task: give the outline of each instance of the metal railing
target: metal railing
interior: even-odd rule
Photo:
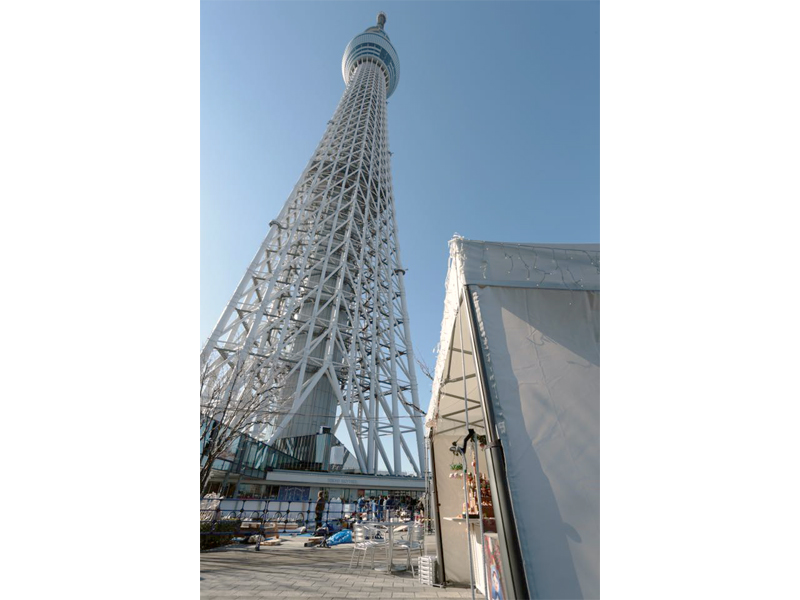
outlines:
[[[318,521],[315,501],[296,501],[292,502],[272,500],[230,499],[201,498],[200,519],[201,523],[210,523],[210,530],[201,532],[201,536],[222,535],[236,537],[267,534],[276,532],[281,533],[299,533],[303,526],[313,532]],[[321,524],[332,523],[342,526],[354,520],[376,520],[396,515],[397,510],[377,510],[373,512],[369,507],[358,513],[356,503],[327,502],[319,520]],[[235,530],[220,530],[220,523],[237,523]],[[414,511],[409,509],[408,513],[413,519]],[[259,541],[256,550],[260,547]]]

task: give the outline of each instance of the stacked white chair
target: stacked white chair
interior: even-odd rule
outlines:
[[[437,575],[436,570],[437,556],[419,556],[419,582],[424,585],[431,586],[436,585]]]

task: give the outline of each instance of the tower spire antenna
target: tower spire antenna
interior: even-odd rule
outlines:
[[[383,29],[386,22],[386,14],[382,11],[378,13],[377,18],[377,25],[382,29]]]

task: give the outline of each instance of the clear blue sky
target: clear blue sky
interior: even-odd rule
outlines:
[[[373,24],[380,9],[387,13],[386,29],[400,57],[401,77],[388,109],[394,191],[415,353],[433,367],[440,331],[449,240],[455,232],[469,239],[517,242],[599,242],[599,3],[586,1],[538,2],[205,2],[201,2],[201,305],[200,344],[207,338],[241,277],[319,141],[343,91],[340,59],[349,39]],[[430,382],[420,374],[420,402],[426,408],[430,397]]]

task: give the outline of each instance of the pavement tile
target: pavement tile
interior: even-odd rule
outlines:
[[[444,590],[421,585],[411,573],[386,574],[369,569],[369,560],[364,569],[348,569],[353,550],[345,547],[322,550],[302,547],[302,542],[287,540],[282,546],[266,548],[257,553],[232,547],[215,553],[201,553],[201,600],[235,600],[239,598],[320,598],[325,600],[370,598],[374,600],[412,598],[419,600],[431,600],[441,598],[470,598],[470,590],[451,588]]]

